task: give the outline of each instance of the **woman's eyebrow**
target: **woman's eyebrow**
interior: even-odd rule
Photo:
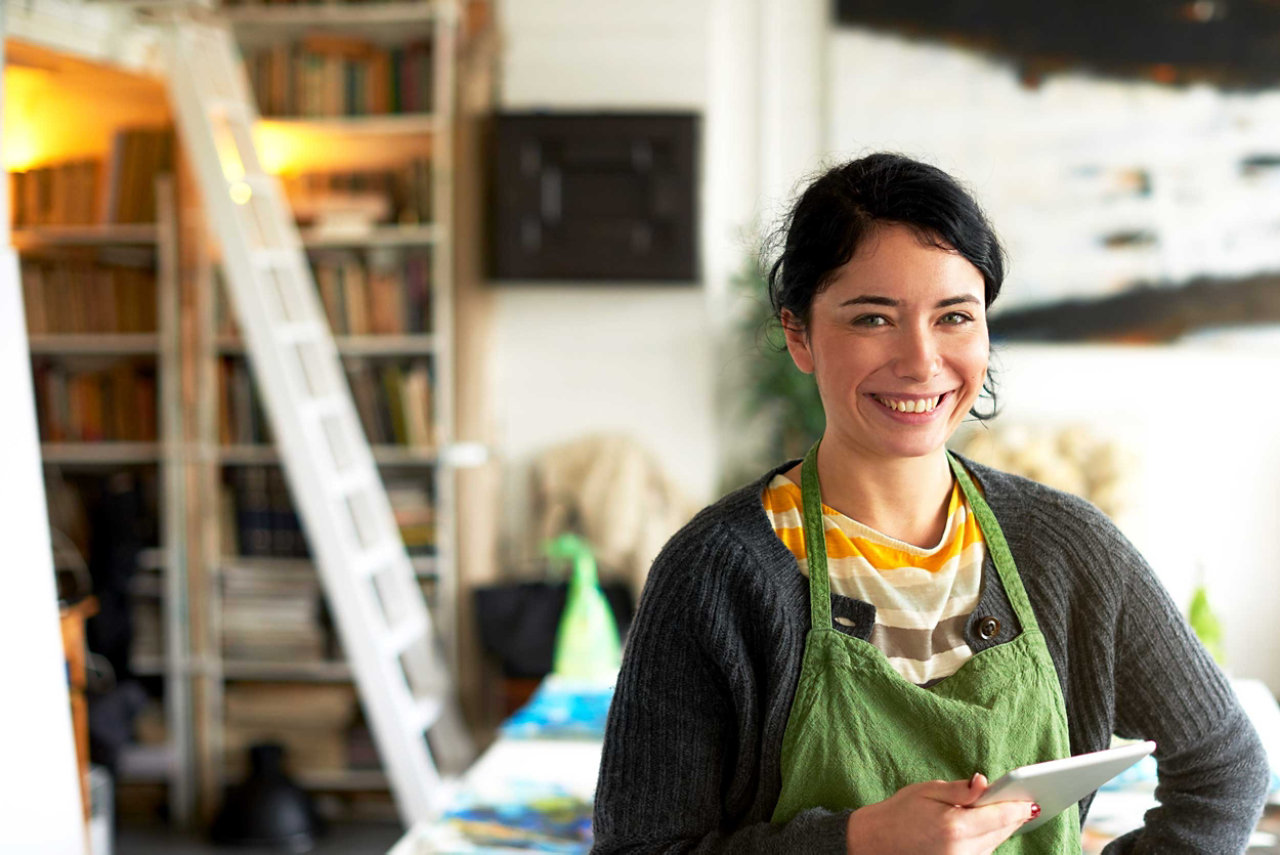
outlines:
[[[861,295],[841,302],[840,307],[859,304],[869,304],[895,307],[900,305],[900,301],[887,297],[871,295]]]
[[[897,307],[901,305],[901,301],[892,298],[874,295],[859,295],[859,296],[848,299],[839,304],[840,307],[862,304],[878,305],[892,307]],[[934,308],[941,308],[968,303],[979,303],[978,298],[972,295],[966,294],[947,298],[939,301]]]

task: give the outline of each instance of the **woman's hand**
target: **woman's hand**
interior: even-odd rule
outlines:
[[[970,807],[989,787],[986,777],[978,773],[969,781],[931,781],[905,787],[886,800],[855,810],[847,823],[847,852],[851,855],[910,853],[917,855],[988,855],[1025,823],[1039,814],[1039,807],[1026,801],[998,803],[980,807]]]

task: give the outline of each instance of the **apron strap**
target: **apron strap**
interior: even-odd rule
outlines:
[[[820,440],[814,444],[806,455],[801,467],[802,511],[804,523],[804,541],[809,578],[811,629],[829,629],[832,624],[827,555],[820,486],[817,471],[817,453]]]
[[[955,456],[948,450],[947,457],[954,474],[978,523],[1009,601],[1024,630],[1038,630],[1038,625],[1006,540],[993,512],[973,482],[971,476]]]

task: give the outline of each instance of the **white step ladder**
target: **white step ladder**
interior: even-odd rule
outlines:
[[[437,765],[457,773],[472,759],[473,747],[457,712],[448,667],[355,408],[291,212],[278,181],[262,169],[251,135],[257,114],[231,33],[216,24],[183,21],[173,24],[167,43],[168,84],[183,143],[197,176],[204,206],[221,246],[226,283],[293,496],[402,820],[407,824],[435,818],[444,807],[445,792]]]

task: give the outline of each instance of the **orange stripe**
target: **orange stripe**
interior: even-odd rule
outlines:
[[[933,554],[922,556],[863,537],[850,537],[840,529],[828,527],[824,531],[829,560],[863,557],[873,568],[881,571],[906,567],[914,567],[934,573],[959,556],[965,547],[983,539],[974,514],[968,513],[959,531],[953,531],[950,540]],[[766,510],[774,514],[800,509],[800,489],[789,480],[784,484],[768,487],[764,493],[763,502]],[[806,557],[802,529],[791,527],[775,527],[778,536],[799,561]],[[948,518],[949,524],[963,502],[962,494],[957,484],[949,501]],[[824,516],[847,519],[844,515],[824,504]]]

